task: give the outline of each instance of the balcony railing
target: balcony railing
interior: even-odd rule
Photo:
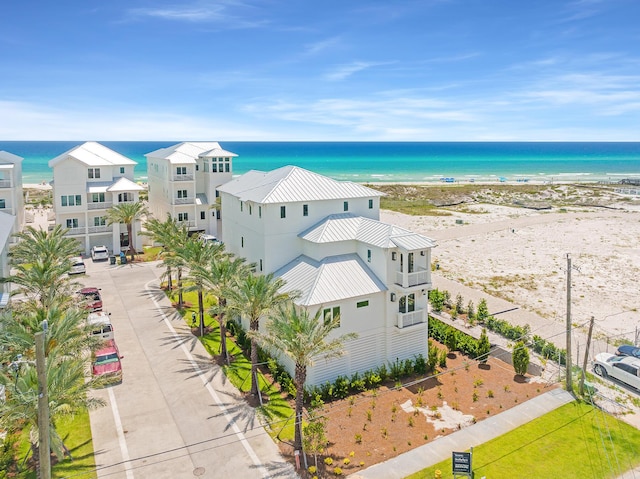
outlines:
[[[180,226],[184,226],[188,228],[191,228],[196,226],[196,222],[194,221],[187,220],[185,221],[177,221],[177,224]]]
[[[423,309],[418,309],[412,312],[402,313],[398,313],[397,318],[397,328],[401,329],[412,326],[417,324],[421,324],[425,322],[425,315]]]
[[[88,228],[88,232],[89,234],[96,233],[105,233],[112,232],[113,230],[113,226],[111,225],[103,225],[101,226],[89,226]]]
[[[396,274],[396,284],[397,284],[405,288],[421,285],[429,283],[429,270],[423,268],[419,268],[415,271],[410,273],[397,271]]]
[[[3,179],[1,180],[0,181],[0,188],[11,188],[12,186],[12,181],[9,179]]]
[[[173,203],[175,205],[193,204],[195,202],[195,198],[193,197],[189,197],[185,198],[174,198]]]
[[[193,174],[179,174],[177,175],[173,175],[172,179],[174,180],[172,181],[193,181]]]
[[[88,210],[106,209],[111,208],[113,204],[112,202],[91,202],[87,203]]]

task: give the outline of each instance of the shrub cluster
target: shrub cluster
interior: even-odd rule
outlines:
[[[566,365],[566,350],[558,348],[552,343],[544,339],[537,335],[533,335],[533,344],[532,346],[534,351],[539,354],[546,359],[550,359],[554,361],[558,361],[560,365]]]

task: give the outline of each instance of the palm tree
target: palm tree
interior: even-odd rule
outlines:
[[[355,333],[345,334],[333,339],[327,340],[333,330],[340,325],[339,315],[326,321],[320,307],[314,316],[310,316],[308,311],[291,303],[279,306],[269,318],[264,333],[250,332],[252,339],[255,337],[259,343],[268,349],[276,349],[292,359],[295,364],[295,371],[294,380],[296,388],[294,450],[298,451],[302,450],[302,417],[304,394],[304,387],[306,380],[308,366],[313,366],[315,359],[328,359],[342,355],[344,351],[344,342],[357,337]]]
[[[106,213],[107,220],[109,226],[115,223],[126,225],[129,242],[128,249],[130,253],[130,260],[133,261],[136,253],[135,248],[133,245],[134,241],[133,232],[133,223],[139,220],[144,216],[149,214],[145,204],[139,201],[137,202],[126,202],[120,203],[108,209]]]
[[[204,302],[205,280],[200,274],[196,274],[200,266],[208,264],[213,261],[218,256],[222,255],[224,248],[222,244],[217,244],[209,243],[203,244],[198,237],[194,235],[189,238],[176,252],[177,256],[182,259],[187,268],[187,277],[189,284],[183,291],[196,291],[198,298],[199,329],[202,336],[204,329]]]
[[[165,221],[160,221],[155,218],[149,219],[145,224],[145,231],[140,234],[151,237],[154,242],[162,245],[161,257],[163,258],[163,263],[166,269],[165,274],[167,278],[168,290],[172,291],[172,271],[171,262],[164,260],[175,254],[177,247],[183,244],[188,237],[188,228],[174,220],[169,213]]]
[[[207,264],[198,265],[191,270],[191,274],[199,277],[206,289],[217,298],[217,305],[211,308],[210,314],[216,315],[220,328],[221,349],[220,354],[229,365],[229,357],[226,344],[226,327],[227,299],[231,293],[230,292],[238,282],[240,278],[250,274],[249,269],[245,262],[244,258],[240,258],[229,254],[224,254],[215,257]]]
[[[249,319],[250,331],[258,332],[260,318],[267,315],[280,306],[292,299],[292,295],[288,293],[281,293],[280,291],[284,285],[284,280],[274,277],[273,272],[266,275],[259,275],[247,274],[230,293],[230,308],[236,313]],[[258,347],[255,335],[251,337],[251,394],[256,395],[258,391],[257,375],[258,353]]]
[[[80,246],[76,239],[66,236],[67,228],[63,228],[61,225],[57,225],[50,231],[37,229],[31,226],[26,227],[23,231],[13,235],[19,240],[16,245],[12,247],[10,255],[12,264],[28,264],[34,262],[39,259],[45,262],[61,262],[68,258],[78,255]]]
[[[56,429],[56,423],[65,416],[71,416],[87,408],[91,409],[104,405],[104,401],[90,396],[87,392],[96,385],[93,380],[85,380],[85,359],[75,357],[59,358],[53,350],[47,357],[46,373],[50,416],[50,445],[55,454],[60,458],[68,451]],[[37,445],[38,417],[38,398],[39,390],[36,369],[31,361],[14,362],[15,367],[0,369],[0,384],[4,384],[6,400],[0,402],[0,429],[10,432],[14,432],[29,427],[32,452],[38,457]]]

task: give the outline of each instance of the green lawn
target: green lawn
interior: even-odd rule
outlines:
[[[89,413],[86,411],[70,418],[60,421],[57,427],[57,431],[63,439],[67,447],[70,451],[73,459],[66,458],[52,467],[52,478],[60,478],[75,477],[79,479],[89,479],[96,478],[94,454],[89,417]],[[22,462],[29,449],[29,440],[28,433],[26,430],[22,436],[19,458]],[[36,479],[37,475],[36,471],[22,471],[15,477],[19,479]]]
[[[564,479],[579,478],[615,478],[640,463],[640,430],[583,403],[574,402],[558,409],[517,429],[473,449],[473,468],[476,479],[485,476],[489,479],[510,478],[545,478],[560,477]],[[407,479],[434,479],[436,469],[441,471],[443,479],[453,477],[451,458],[408,477]]]
[[[267,429],[271,436],[282,441],[289,441],[293,439],[294,433],[294,411],[280,393],[276,386],[268,381],[260,372],[258,378],[260,389],[264,399],[264,406],[259,408],[259,412],[264,418],[269,427]],[[241,348],[231,339],[227,337],[227,346],[229,353],[233,358],[231,365],[223,368],[226,376],[234,386],[243,392],[249,392],[251,384],[250,378],[251,364],[250,359],[243,354]],[[211,332],[200,339],[207,351],[213,356],[219,355],[220,347],[220,335],[218,322],[209,315],[205,313],[205,326],[213,328]],[[191,325],[192,312],[197,312],[197,294],[194,292],[184,293],[184,301],[190,303],[190,307],[181,312],[186,324]],[[205,312],[212,306],[210,301],[205,303]],[[172,301],[178,299],[172,297]]]

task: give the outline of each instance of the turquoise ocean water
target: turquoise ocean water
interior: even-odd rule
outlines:
[[[502,178],[508,181],[592,181],[605,180],[616,181],[623,178],[640,178],[640,142],[634,142],[424,142],[253,142],[219,141],[222,147],[239,155],[234,161],[234,176],[253,169],[266,171],[287,165],[296,165],[337,179],[361,182],[439,182],[446,178],[462,181],[497,181]],[[0,149],[23,157],[23,183],[36,183],[52,180],[52,173],[47,164],[50,159],[82,143],[82,141],[49,142],[45,141],[0,141]],[[177,141],[130,142],[104,141],[104,145],[138,162],[135,171],[136,180],[146,180],[146,153],[175,144]]]

